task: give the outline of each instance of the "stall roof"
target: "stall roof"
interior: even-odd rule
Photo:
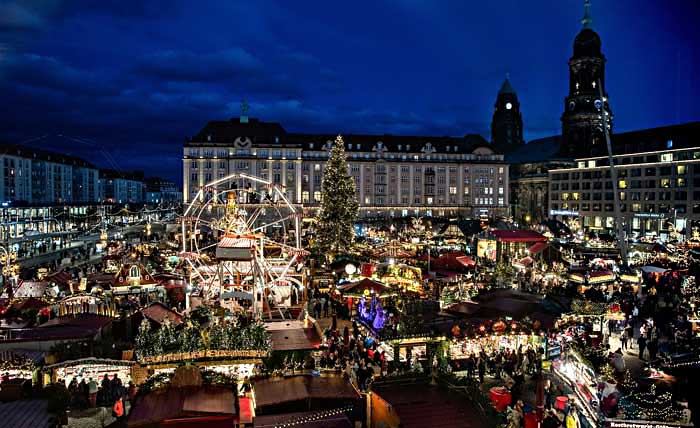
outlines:
[[[48,400],[21,400],[5,403],[0,403],[0,413],[2,417],[3,426],[18,428],[48,428],[50,420],[48,412]]]
[[[496,237],[497,241],[504,242],[547,242],[547,238],[541,234],[535,231],[529,230],[491,230],[490,233]]]
[[[159,302],[155,302],[140,311],[147,318],[161,325],[162,325],[167,318],[173,326],[177,327],[183,324],[184,320],[182,316]]]
[[[548,243],[544,242],[538,242],[528,248],[528,252],[532,255],[538,254],[548,247]]]
[[[72,276],[68,272],[64,271],[59,271],[61,272],[55,272],[46,276],[45,279],[48,282],[52,282],[60,284],[67,284],[72,280]]]
[[[343,293],[351,292],[361,294],[366,290],[373,291],[378,294],[382,293],[389,289],[389,287],[377,281],[372,280],[368,278],[361,279],[362,280],[348,284],[345,284],[337,288]]]
[[[165,420],[180,419],[208,416],[236,416],[234,403],[235,399],[233,391],[227,387],[207,385],[203,386],[176,388],[169,388],[153,391],[140,398],[131,409],[128,418],[129,427],[149,426]]]
[[[324,412],[300,412],[296,413],[289,413],[274,415],[268,415],[256,416],[254,426],[257,428],[275,428],[289,425],[300,428],[352,428],[354,425],[344,413],[337,414],[333,414],[329,416],[325,416]]]
[[[273,351],[282,351],[305,350],[317,349],[321,343],[321,339],[315,328],[311,326],[305,327],[303,321],[282,321],[278,322],[267,323],[266,326],[271,338]]]
[[[356,389],[346,380],[342,377],[338,376],[326,377],[304,376],[296,376],[296,377],[281,379],[267,379],[255,382],[255,391],[257,408],[304,400],[308,398],[315,399],[335,399],[344,401],[360,399],[360,396]]]
[[[32,297],[38,298],[44,296],[48,284],[47,282],[29,281],[24,281],[20,286],[14,293],[14,297],[18,298],[23,297],[27,298]]]

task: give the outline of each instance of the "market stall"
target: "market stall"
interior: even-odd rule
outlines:
[[[136,364],[135,362],[126,360],[98,359],[100,358],[90,358],[66,361],[50,365],[44,368],[46,374],[50,376],[52,382],[56,382],[63,381],[67,387],[74,378],[78,383],[84,378],[86,382],[91,378],[95,380],[103,379],[106,374],[111,380],[116,374],[125,386],[132,380],[132,369]]]
[[[597,392],[597,379],[594,371],[579,354],[572,350],[566,352],[566,356],[554,361],[552,365],[553,372],[568,386],[573,390],[574,402],[575,406],[580,410],[579,414],[583,416],[580,419],[584,427],[591,428],[595,428],[599,426],[599,404]]]

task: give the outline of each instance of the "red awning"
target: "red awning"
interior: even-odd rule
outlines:
[[[600,277],[609,276],[613,275],[611,271],[607,270],[602,270],[604,271],[593,271],[589,273],[590,278],[595,278]]]
[[[545,242],[538,242],[528,248],[529,254],[533,255],[537,254],[543,251],[549,245]]]
[[[499,242],[547,242],[547,238],[541,234],[535,231],[527,230],[492,230],[490,233],[494,235]]]
[[[473,267],[474,267],[476,263],[471,257],[467,256],[463,256],[461,257],[457,257],[456,260],[457,261],[464,266],[468,268]]]

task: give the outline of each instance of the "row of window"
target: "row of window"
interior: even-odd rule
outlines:
[[[636,213],[685,214],[688,212],[688,204],[649,204],[633,203],[629,205],[630,212]],[[613,204],[589,203],[584,203],[578,204],[565,202],[561,204],[551,203],[551,209],[556,210],[566,210],[590,212],[607,212],[611,213],[615,210]],[[691,210],[693,214],[700,214],[700,204],[693,204]],[[628,209],[628,203],[620,203],[620,212],[625,213]]]

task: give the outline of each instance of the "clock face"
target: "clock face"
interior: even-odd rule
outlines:
[[[594,105],[596,109],[600,110],[602,106],[602,102],[598,99],[597,98],[594,102]]]
[[[569,109],[570,110],[574,110],[575,106],[576,106],[574,101],[570,101],[568,105]]]
[[[512,109],[512,105],[509,101],[508,104],[507,102],[505,106],[508,110]]]

